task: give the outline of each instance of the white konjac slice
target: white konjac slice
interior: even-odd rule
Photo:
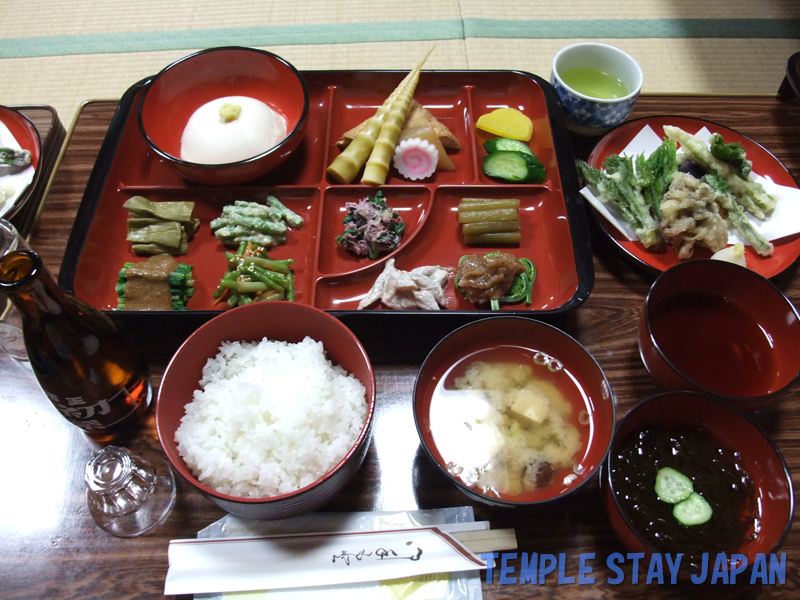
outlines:
[[[183,132],[181,143],[181,160],[204,164],[223,164],[251,158],[273,147],[286,137],[287,125],[284,118],[264,103],[253,98],[242,96],[230,96],[216,99],[200,107],[190,118]],[[242,108],[232,120],[230,110],[224,111],[225,115],[221,114],[220,110],[225,104]]]

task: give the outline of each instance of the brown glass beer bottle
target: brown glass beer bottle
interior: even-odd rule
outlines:
[[[107,315],[59,288],[38,254],[29,250],[18,250],[4,255],[0,261],[0,291],[4,292],[21,313],[24,340],[32,369],[45,393],[62,415],[96,440],[108,440],[143,417],[147,412],[152,396],[152,389],[146,359],[121,333]]]

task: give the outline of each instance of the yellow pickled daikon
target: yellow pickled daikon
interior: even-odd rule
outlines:
[[[517,109],[505,107],[496,109],[479,117],[476,123],[477,128],[492,134],[502,137],[514,139],[526,142],[530,141],[533,133],[533,125],[531,119]]]

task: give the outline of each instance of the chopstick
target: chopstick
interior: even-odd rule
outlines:
[[[475,554],[485,553],[503,550],[512,550],[518,547],[514,528],[504,529],[469,531],[459,532],[450,534]]]

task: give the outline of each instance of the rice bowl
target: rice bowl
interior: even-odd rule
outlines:
[[[376,402],[375,378],[370,359],[361,343],[351,330],[338,319],[324,310],[290,301],[255,302],[224,311],[203,324],[187,338],[169,361],[160,382],[155,409],[155,422],[158,438],[170,464],[189,486],[227,512],[248,519],[283,519],[301,515],[317,509],[334,499],[358,473],[370,449]],[[357,437],[341,460],[310,484],[290,493],[260,497],[243,497],[220,492],[198,479],[179,452],[175,434],[187,413],[186,408],[193,400],[208,361],[219,353],[224,342],[257,343],[264,339],[297,344],[304,341],[307,336],[321,344],[330,363],[353,375],[365,389],[366,416]],[[283,405],[292,406],[293,402],[287,391],[276,388],[279,383],[270,383],[265,392],[277,391]],[[234,414],[230,407],[240,394],[238,389],[234,394],[226,394],[222,422]]]
[[[326,358],[322,343],[307,337],[295,344],[263,338],[260,342],[223,342],[217,355],[206,362],[200,382],[175,433],[178,451],[191,471],[201,483],[221,493],[246,498],[261,498],[291,493],[315,482],[336,466],[353,446],[362,431],[368,411],[365,387],[357,378]]]

